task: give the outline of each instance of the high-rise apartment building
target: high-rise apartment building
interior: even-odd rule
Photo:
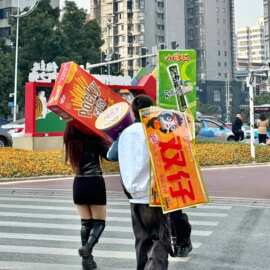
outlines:
[[[234,22],[234,0],[91,0],[91,14],[92,18],[96,18],[100,24],[102,29],[102,35],[105,42],[102,49],[107,55],[116,54],[122,58],[136,56],[146,52],[146,48],[148,53],[154,52],[156,48],[179,49],[195,49],[197,52],[197,68],[198,86],[200,98],[203,103],[215,104],[219,106],[220,114],[224,114],[225,108],[224,100],[228,99],[226,96],[232,87],[235,74],[235,63],[236,57],[235,53]],[[141,60],[131,60],[126,62],[121,63],[121,70],[126,74],[132,75],[141,67]]]
[[[251,27],[243,27],[237,30],[236,36],[237,42],[237,69],[245,69],[247,70],[265,65],[266,57],[265,39],[264,22],[264,18],[262,17],[258,19],[258,20],[256,25]]]
[[[17,6],[18,2],[15,0],[0,0],[0,38],[10,36],[11,30],[9,23],[9,18],[11,14],[16,14],[17,10]],[[21,11],[28,7],[30,7],[38,0],[20,0],[19,2],[19,6]],[[54,7],[59,7],[59,0],[51,0],[51,5]]]
[[[185,13],[186,21],[185,25],[186,35],[186,48],[194,48],[197,52],[197,62],[198,94],[202,103],[212,104],[217,106],[219,111],[219,116],[228,114],[228,108],[232,109],[232,98],[233,92],[236,88],[234,80],[235,76],[234,19],[234,0],[185,0]],[[225,100],[230,103],[226,105]]]
[[[234,64],[235,60],[234,47],[234,40],[233,36],[234,30],[234,7],[233,0],[186,0],[186,48],[193,48],[197,50],[198,64],[198,71],[199,79],[203,80],[224,81],[229,78],[232,79],[234,75]]]
[[[184,15],[184,0],[96,0],[91,0],[91,4],[90,17],[96,19],[101,24],[102,36],[105,42],[102,48],[106,55],[108,60],[115,56],[123,58],[132,57],[154,52],[159,48],[171,47],[175,48],[179,47],[184,48],[185,44]],[[138,71],[143,61],[138,59],[121,62],[121,71],[125,74],[132,75]]]
[[[270,38],[269,40],[270,34],[270,0],[264,0],[264,18],[265,36],[265,45],[266,57],[266,61],[270,62]]]

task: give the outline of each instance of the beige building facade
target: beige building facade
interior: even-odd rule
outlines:
[[[248,27],[243,27],[238,29],[236,34],[237,40],[237,69],[247,69],[259,67],[265,65],[266,61],[266,56],[265,35],[264,20],[262,16],[258,20],[256,25],[251,27],[247,26]]]
[[[184,12],[184,0],[95,0],[91,0],[90,7],[90,18],[95,19],[100,23],[104,42],[102,50],[106,55],[106,60],[122,58],[131,58],[135,56],[139,56],[145,54],[151,54],[156,52],[158,48],[170,48],[171,45],[176,46],[181,43],[181,48],[185,48]],[[121,62],[120,69],[121,73],[132,76],[145,64],[156,60],[154,59],[148,59],[144,61],[140,59],[136,59]]]

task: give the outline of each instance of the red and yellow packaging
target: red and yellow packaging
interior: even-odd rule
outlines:
[[[83,129],[107,139],[107,135],[102,131],[95,128],[95,121],[98,116],[102,112],[108,107],[115,103],[124,101],[121,96],[113,92],[110,88],[99,81],[86,71],[74,62],[68,62],[62,64],[50,97],[48,103],[48,108],[66,120],[73,119]]]
[[[192,149],[192,139],[187,120],[185,114],[179,112],[157,107],[150,107],[140,111],[141,118],[147,138],[148,146],[154,173],[154,177],[158,191],[161,205],[164,213],[172,212],[178,209],[189,207],[208,202],[208,200],[202,180],[199,168],[195,159]],[[150,204],[155,206],[157,202],[157,198],[156,194],[150,194]],[[151,183],[151,191],[157,192],[152,187]]]

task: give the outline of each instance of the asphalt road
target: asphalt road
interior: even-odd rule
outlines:
[[[265,165],[234,166],[227,167],[223,166],[211,168],[202,168],[202,174],[206,189],[209,195],[213,197],[222,197],[245,198],[270,200],[270,164]],[[43,179],[39,181],[34,180],[30,181],[5,184],[6,187],[10,187],[14,186],[19,187],[45,188],[58,189],[72,189],[72,178],[68,177],[69,178],[58,178],[59,181]],[[122,191],[119,175],[107,175],[105,177],[107,189],[109,191]]]
[[[11,270],[81,270],[80,259],[76,251],[80,245],[79,238],[80,221],[75,209],[72,204],[71,193],[70,189],[26,188],[7,187],[1,186],[0,191],[0,270]],[[270,216],[270,205],[248,205],[248,201],[244,204],[233,205],[229,202],[213,203],[185,210],[188,215],[192,225],[192,236],[193,250],[189,257],[176,259],[170,258],[169,270],[269,270],[270,262],[269,252],[270,234],[269,220]],[[100,270],[135,270],[135,260],[134,243],[130,215],[129,204],[122,192],[108,192],[108,212],[105,232],[95,250],[94,254]]]
[[[209,204],[184,210],[189,216],[192,226],[192,236],[193,250],[188,258],[170,259],[169,270],[270,270],[270,228],[269,224],[270,216],[270,193],[269,180],[270,166],[248,166],[250,167],[203,169],[203,177],[211,200]],[[10,184],[0,184],[0,270],[64,270],[68,269],[73,270],[81,269],[80,260],[77,254],[77,249],[79,245],[79,234],[80,222],[72,203],[72,178],[64,179],[53,180],[36,180]],[[130,217],[129,204],[122,191],[119,181],[119,176],[106,176],[108,195],[108,216],[106,229],[95,251],[95,257],[100,270],[135,270],[135,262],[134,243]]]

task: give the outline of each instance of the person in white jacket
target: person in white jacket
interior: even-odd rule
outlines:
[[[164,270],[168,269],[168,255],[171,250],[168,222],[160,207],[149,207],[149,199],[150,163],[145,136],[142,124],[140,123],[139,110],[143,108],[152,106],[153,102],[150,97],[143,95],[137,95],[132,103],[132,108],[136,118],[136,122],[123,130],[117,141],[113,143],[107,154],[109,160],[119,160],[120,171],[121,175],[123,188],[129,199],[130,203],[133,230],[135,237],[135,244],[137,263],[137,270]]]

